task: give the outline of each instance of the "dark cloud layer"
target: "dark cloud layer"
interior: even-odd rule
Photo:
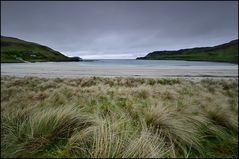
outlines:
[[[190,2],[141,1],[135,2],[105,1],[99,2],[73,1],[69,2],[65,1],[58,2],[54,1],[36,2],[1,2],[1,34],[7,36],[12,36],[46,45],[71,56],[80,56],[84,58],[134,58],[138,56],[142,56],[154,50],[172,50],[184,48],[203,46],[211,46],[237,39],[238,35],[238,2],[234,1]]]

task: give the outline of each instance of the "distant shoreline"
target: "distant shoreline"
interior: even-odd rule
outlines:
[[[140,59],[145,60],[143,59],[156,60],[180,60],[199,61],[212,61],[221,62],[238,63],[238,39],[223,44],[210,47],[199,47],[189,48],[177,50],[173,50],[155,51],[148,53],[146,56],[142,57],[138,57],[135,59]]]
[[[0,62],[3,63],[30,63],[43,62],[90,62],[99,61],[97,60],[84,60],[76,61],[72,61],[66,60],[68,61],[34,61],[22,62],[18,61],[20,62]]]
[[[173,60],[178,61],[193,61],[198,62],[196,61],[203,62],[215,62],[226,63],[237,64],[238,66],[238,62],[228,61],[218,61],[204,60],[192,60],[182,59],[184,60],[180,59],[141,59],[137,58],[134,60],[153,60],[153,61],[157,60],[155,61],[160,60],[170,60],[175,61]]]
[[[199,62],[210,62],[225,63],[229,63],[233,64],[238,65],[238,62],[221,61],[217,61],[203,60],[188,60],[172,59],[112,59],[115,60],[142,60],[161,61],[167,60],[174,61],[190,61],[194,62],[192,61]],[[104,59],[83,59],[79,61],[29,61],[29,63],[44,62],[93,62],[95,61],[106,60]],[[22,62],[18,61],[20,62],[0,62],[3,63],[25,63],[27,62]],[[106,59],[107,60],[112,60],[110,59]]]

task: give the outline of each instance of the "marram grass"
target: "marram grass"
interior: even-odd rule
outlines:
[[[17,77],[3,76],[1,79],[1,157],[42,157],[89,157],[94,158],[101,157],[110,158],[114,157],[121,158],[144,158],[199,157],[238,157],[238,83],[237,79],[232,80],[215,80],[209,79],[198,81],[194,81],[179,79],[152,79],[130,78],[102,78],[94,77],[74,79],[65,79],[55,78],[51,79],[32,77]]]

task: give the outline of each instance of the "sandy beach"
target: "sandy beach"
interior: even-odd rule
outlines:
[[[159,78],[237,78],[238,74],[238,65],[222,66],[176,66],[149,66],[145,67],[141,66],[133,66],[125,65],[127,66],[119,65],[112,65],[108,66],[104,65],[84,64],[80,63],[80,64],[72,62],[73,63],[62,62],[58,63],[50,62],[43,63],[23,63],[5,64],[1,64],[1,75],[9,75],[21,77],[26,76],[49,77],[49,78],[54,77],[59,77],[63,78],[67,77],[72,78],[93,76],[106,77],[114,77],[118,76],[129,77]]]

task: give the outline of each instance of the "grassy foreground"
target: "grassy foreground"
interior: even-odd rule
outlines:
[[[181,79],[151,79],[129,78],[100,78],[96,77],[75,79],[59,79],[61,78],[50,79],[31,77],[18,78],[5,76],[1,78],[1,157],[238,157],[238,80],[203,80],[199,82],[195,82]]]

